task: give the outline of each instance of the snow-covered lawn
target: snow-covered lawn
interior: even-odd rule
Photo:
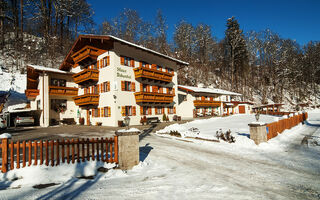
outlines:
[[[106,173],[97,173],[96,169],[100,164],[88,164],[86,173],[71,166],[70,173],[66,173],[66,166],[62,166],[61,171],[37,167],[30,168],[24,172],[17,170],[2,176],[0,184],[6,189],[0,191],[0,199],[320,199],[320,148],[314,141],[319,141],[320,133],[320,111],[309,112],[308,125],[299,125],[268,141],[256,147],[248,137],[248,123],[255,121],[254,116],[233,116],[221,119],[217,118],[204,120],[200,120],[180,125],[171,125],[166,131],[175,127],[182,132],[192,127],[198,128],[201,136],[211,138],[215,136],[215,131],[220,128],[224,130],[231,129],[233,134],[236,138],[236,143],[202,141],[193,139],[171,137],[153,133],[144,137],[140,144],[140,164],[131,170],[125,171],[111,169]],[[46,176],[58,185],[42,189],[32,189],[32,178],[27,177]],[[81,174],[86,175],[96,174],[93,180],[77,179]],[[49,183],[44,179],[35,178],[34,184]],[[271,122],[275,118],[268,116],[263,116],[261,121]],[[307,145],[301,145],[301,141],[306,135],[310,138]],[[20,179],[12,180],[13,176]]]

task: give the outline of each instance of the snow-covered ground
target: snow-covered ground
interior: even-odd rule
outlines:
[[[19,70],[15,73],[11,73],[3,71],[2,70],[1,65],[0,67],[0,80],[1,82],[0,87],[0,91],[9,91],[10,89],[19,93],[24,93],[24,92],[26,88],[26,74],[20,74]]]
[[[320,199],[320,148],[315,141],[319,144],[320,130],[320,110],[309,112],[309,119],[307,124],[298,126],[286,131],[277,137],[257,146],[247,137],[248,131],[247,124],[254,120],[254,116],[232,116],[221,119],[217,118],[204,120],[200,120],[180,125],[172,125],[187,131],[190,127],[199,128],[199,135],[209,138],[214,137],[215,131],[220,128],[224,130],[231,129],[233,134],[236,138],[236,143],[214,142],[167,136],[152,133],[144,137],[140,142],[140,164],[131,170],[125,171],[111,169],[106,173],[99,173],[95,171],[97,164],[88,164],[89,173],[85,174],[71,166],[70,173],[66,173],[67,169],[63,166],[61,171],[38,167],[29,168],[24,172],[16,170],[1,177],[0,182],[3,188],[0,192],[0,199]],[[42,189],[31,188],[33,184],[46,183],[53,182],[57,185]],[[92,180],[79,179],[75,177],[82,175],[97,174]],[[260,119],[268,122],[276,120],[272,117],[265,116]],[[308,144],[300,144],[304,137],[309,137]],[[35,178],[32,183],[32,177],[45,177],[47,173],[48,178]],[[18,180],[13,179],[15,176]]]

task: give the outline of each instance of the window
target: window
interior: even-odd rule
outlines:
[[[167,68],[167,72],[169,73],[173,73],[173,70],[171,68]]]
[[[140,67],[145,67],[149,68],[149,64],[143,61],[140,61]]]
[[[121,112],[122,116],[135,116],[136,114],[136,107],[134,106],[122,106],[122,108]]]
[[[142,109],[142,113],[140,114],[145,115],[151,115],[151,107],[145,106],[143,106]]]
[[[164,108],[162,107],[155,107],[155,111],[157,111],[154,113],[159,114],[163,114],[164,112]]]
[[[173,88],[167,88],[168,94],[173,94]],[[197,97],[196,96],[196,98],[197,98]]]
[[[99,117],[99,109],[92,109],[92,116],[95,117]]]
[[[134,59],[130,58],[131,57],[121,56],[120,59],[121,65],[130,66],[130,67],[134,67]]]
[[[174,114],[174,110],[172,105],[171,107],[168,107],[168,114]]]
[[[96,85],[92,86],[92,94],[98,94],[98,87],[99,86]]]
[[[100,67],[98,68],[102,68],[107,66],[110,65],[110,57],[108,56],[106,57],[105,57],[98,61],[99,62],[98,66]]]
[[[104,107],[103,110],[103,116],[106,117],[111,117],[111,108],[109,107]]]
[[[110,91],[110,82],[108,81],[103,83],[102,84],[102,92],[106,92]]]
[[[62,79],[59,79],[51,78],[51,86],[55,86],[66,87],[66,80]]]
[[[121,81],[121,85],[122,91],[135,91],[135,83],[134,82],[126,81]]]

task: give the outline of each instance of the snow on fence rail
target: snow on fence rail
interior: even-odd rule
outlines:
[[[304,121],[308,118],[308,113],[301,113],[303,114],[295,115],[286,119],[278,120],[280,121],[270,123],[266,125],[267,129],[267,138],[268,140],[278,135],[278,133],[282,133],[285,129],[290,129],[295,126]]]
[[[2,152],[1,156],[2,160],[2,164],[1,171],[4,173],[15,168],[25,167],[27,166],[26,159],[26,155],[28,158],[28,166],[39,164],[49,166],[49,162],[52,167],[60,164],[60,160],[63,163],[68,162],[66,163],[84,162],[92,160],[92,161],[96,160],[111,163],[118,163],[118,135],[113,138],[80,139],[63,140],[41,141],[17,141],[15,144],[11,139],[11,143],[7,138],[1,140],[0,148]],[[10,163],[10,168],[7,167]],[[22,155],[22,161],[20,160]]]

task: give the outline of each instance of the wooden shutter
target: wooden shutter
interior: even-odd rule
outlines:
[[[159,87],[159,93],[163,93],[163,88],[161,87]]]
[[[100,69],[100,60],[98,60],[96,64],[97,64],[97,69]]]
[[[107,107],[108,113],[108,117],[111,117],[111,107]]]
[[[210,97],[210,101],[213,101],[213,97]]]
[[[98,110],[98,117],[100,117],[100,108],[96,109]]]
[[[135,116],[136,114],[136,106],[132,106],[132,115]]]
[[[143,115],[143,106],[140,106],[140,115]]]
[[[130,61],[130,65],[131,67],[135,67],[135,62],[132,58]]]
[[[97,86],[96,84],[97,90],[98,95],[100,92],[99,88],[100,90],[100,84],[98,84]]]
[[[175,88],[172,89],[172,94],[175,95]]]
[[[125,89],[125,81],[121,81],[121,90],[124,91]]]
[[[139,64],[141,68],[142,66],[142,62],[140,60]]]
[[[104,117],[104,108],[102,108],[104,107],[100,108],[101,112],[101,117]]]
[[[135,92],[135,82],[131,82],[131,91],[134,92]]]
[[[122,55],[120,58],[121,65],[124,65],[124,57]]]
[[[110,64],[110,56],[107,56],[106,61],[107,59],[107,63],[106,63],[108,67]]]
[[[147,92],[150,92],[150,87],[152,87],[148,85],[146,86],[147,88]]]
[[[166,113],[165,112],[164,106],[162,109],[162,114]]]
[[[203,96],[201,96],[201,100],[204,101],[205,99],[205,97]]]
[[[149,64],[145,64],[146,67],[149,68]]]
[[[158,109],[159,108],[155,107],[155,114],[158,114]]]
[[[165,68],[165,70],[168,74],[168,68]]]
[[[176,114],[176,107],[173,107],[173,113]]]
[[[121,112],[122,116],[125,116],[125,106],[122,106]]]
[[[150,107],[148,107],[148,114],[151,115],[152,115],[152,108]]]
[[[84,94],[87,94],[87,88],[84,88]]]
[[[110,91],[110,82],[108,80],[107,85],[107,91]]]
[[[93,116],[91,117],[95,117],[95,109],[92,109],[91,115]]]
[[[143,92],[143,85],[144,84],[140,83],[140,92]]]
[[[170,114],[170,108],[168,107],[167,109],[167,113]]]

